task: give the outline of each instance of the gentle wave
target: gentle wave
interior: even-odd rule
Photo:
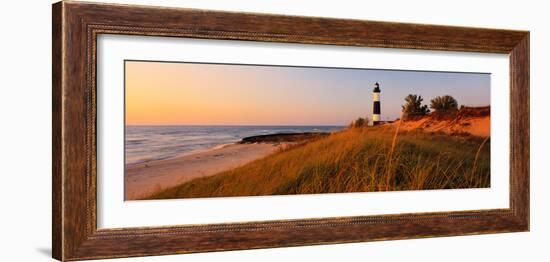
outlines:
[[[221,148],[230,144],[236,143],[245,137],[269,134],[297,132],[330,132],[341,130],[343,126],[126,126],[125,135],[125,160],[126,164],[133,164],[169,158],[212,149]]]

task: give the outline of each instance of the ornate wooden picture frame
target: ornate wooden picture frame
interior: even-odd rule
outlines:
[[[53,78],[52,82],[53,168],[53,257],[60,260],[75,260],[245,249],[431,237],[529,231],[529,31],[519,31],[335,19],[211,11],[187,9],[86,3],[69,1],[53,4]],[[97,229],[96,140],[96,43],[99,34],[107,34],[238,40],[352,46],[494,53],[508,54],[510,61],[510,207],[505,209],[364,216],[287,220],[256,222],[113,229]]]

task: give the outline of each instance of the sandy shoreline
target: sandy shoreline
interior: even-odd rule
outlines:
[[[206,151],[181,156],[169,159],[159,160],[136,164],[127,165],[125,169],[125,200],[133,200],[146,197],[161,190],[179,185],[195,178],[213,175],[217,173],[235,168],[260,158],[270,155],[289,143],[248,143],[242,144],[232,144]]]

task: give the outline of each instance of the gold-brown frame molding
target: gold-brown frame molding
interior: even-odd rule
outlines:
[[[529,231],[529,32],[505,30],[321,18],[210,11],[190,9],[121,5],[63,1],[53,5],[52,32],[53,36],[52,55],[53,70],[52,87],[53,209],[52,233],[53,257],[62,261],[107,258],[276,247],[462,235]],[[494,53],[509,54],[510,60],[510,207],[506,209],[365,216],[287,220],[260,222],[113,229],[98,229],[96,225],[96,45],[98,34],[112,34],[179,37],[355,46]]]

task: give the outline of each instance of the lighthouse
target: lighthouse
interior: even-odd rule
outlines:
[[[375,87],[373,91],[373,112],[372,121],[373,125],[377,125],[380,124],[381,118],[381,114],[380,95],[380,89],[379,84],[377,81],[375,84]]]

